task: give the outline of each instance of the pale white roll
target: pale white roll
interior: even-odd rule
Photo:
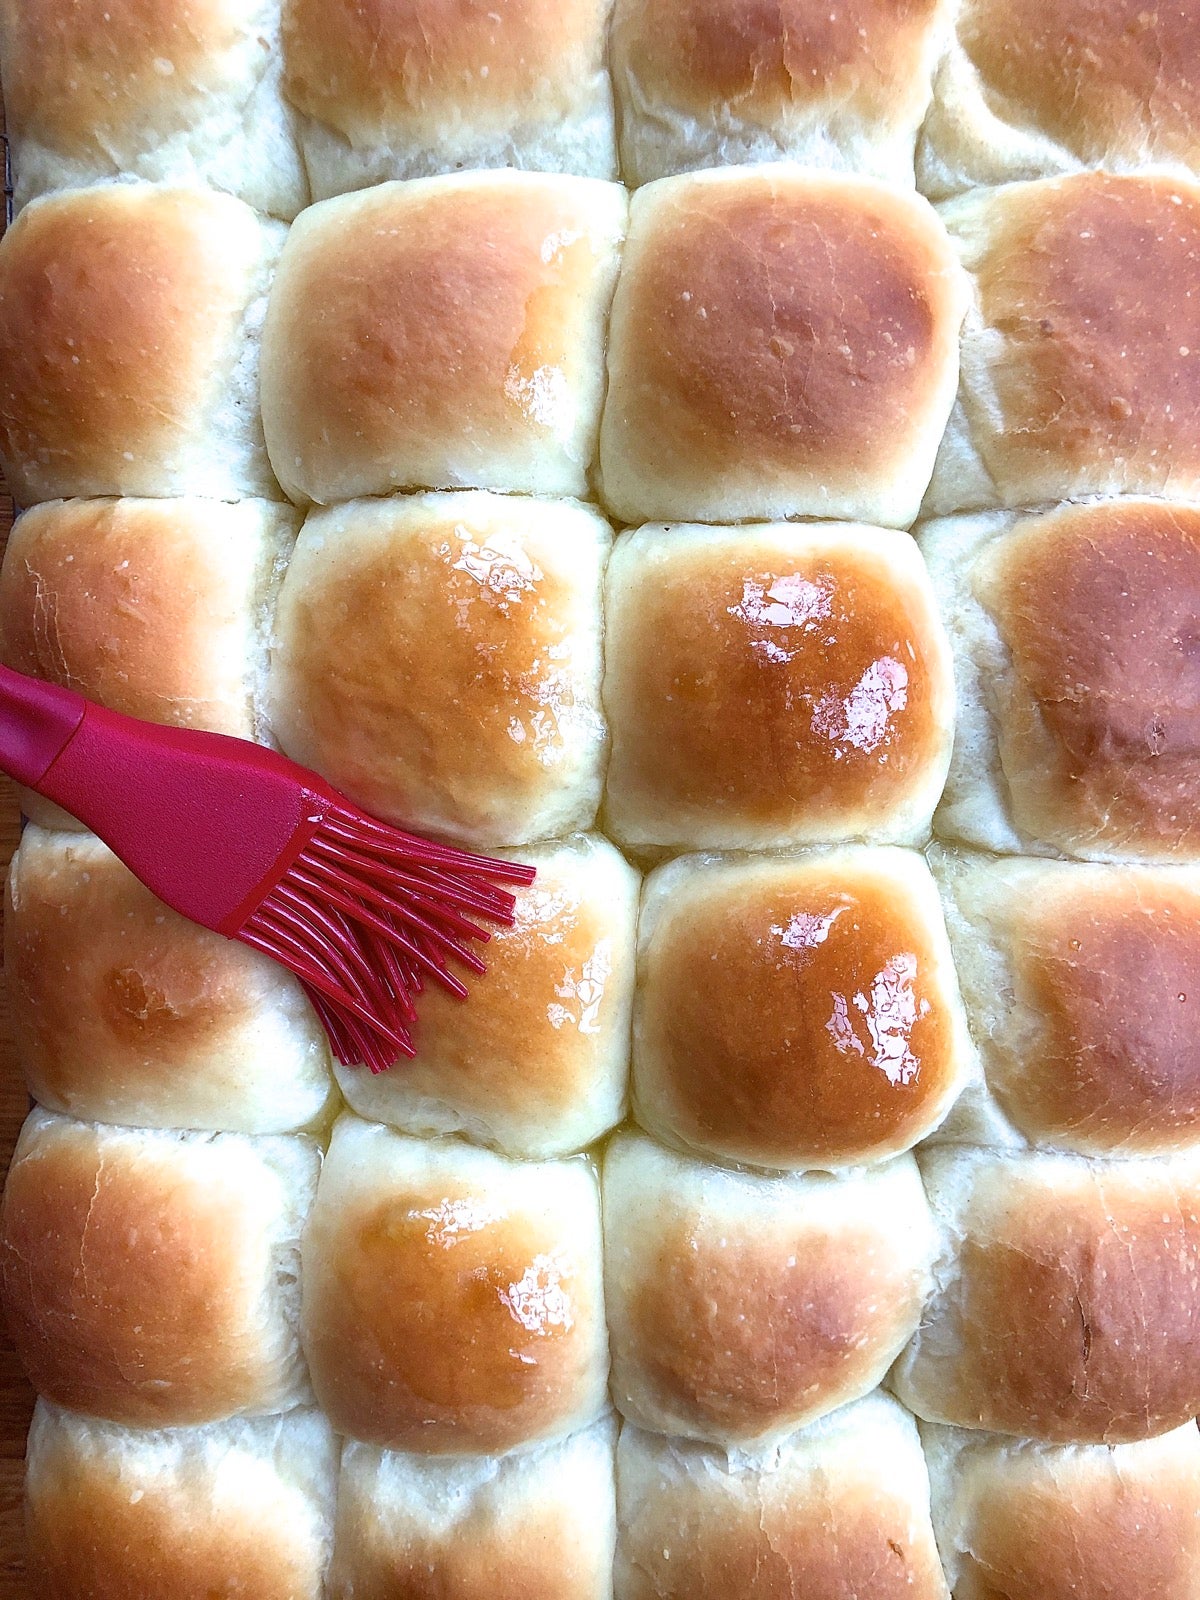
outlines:
[[[1192,1600],[1200,1573],[1200,1434],[1192,1421],[1151,1441],[1112,1445],[1048,1445],[928,1424],[921,1429],[930,1476],[935,1531],[955,1600],[1068,1600]]]
[[[393,1452],[348,1440],[342,1458],[334,1555],[329,1584],[330,1600],[384,1600],[401,1592],[413,1600],[537,1594],[561,1600],[611,1600],[615,1534],[614,1467],[615,1423],[607,1417],[590,1428],[559,1442],[509,1454],[451,1459]]]
[[[85,1418],[39,1401],[27,1448],[25,1528],[30,1590],[47,1600],[178,1600],[182,1597],[253,1594],[257,1600],[323,1600],[325,1575],[331,1550],[340,1447],[327,1422],[314,1410],[295,1410],[282,1417],[232,1420],[200,1427],[162,1429],[129,1428]]]
[[[949,1600],[930,1521],[929,1483],[915,1423],[895,1401],[877,1392],[783,1439],[775,1450],[756,1455],[726,1454],[711,1447],[645,1433],[628,1424],[622,1430],[617,1463],[619,1532],[615,1600],[821,1600]]]

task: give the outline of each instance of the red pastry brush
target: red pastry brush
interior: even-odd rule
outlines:
[[[341,1062],[382,1071],[400,1055],[412,1057],[416,997],[429,980],[464,998],[467,992],[450,962],[480,974],[485,966],[470,946],[490,937],[478,920],[511,924],[515,899],[498,884],[528,885],[535,870],[441,846],[372,819],[315,775],[269,749],[226,736],[147,723],[103,708],[70,690],[0,667],[0,770],[68,811],[98,835],[159,898],[189,919],[272,956],[299,976]]]

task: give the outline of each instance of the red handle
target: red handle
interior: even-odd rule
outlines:
[[[63,808],[101,838],[154,893],[193,920],[232,936],[294,858],[333,796],[321,780],[270,749],[215,733],[148,723],[90,702],[72,691],[33,679],[0,665],[0,769]]]
[[[89,702],[74,691],[29,677],[0,664],[0,767],[14,780],[35,789],[81,725]]]

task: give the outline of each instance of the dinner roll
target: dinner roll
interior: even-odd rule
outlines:
[[[0,1281],[13,1344],[34,1387],[56,1404],[121,1423],[165,1428],[217,1420],[236,1414],[282,1411],[304,1401],[308,1391],[297,1338],[299,1233],[315,1187],[319,1154],[307,1140],[138,1130],[91,1125],[37,1109],[25,1123],[9,1172],[0,1219]]]
[[[1114,1446],[1050,1446],[928,1424],[922,1430],[932,1487],[935,1530],[956,1600],[1148,1600],[1192,1600],[1200,1580],[1200,1434],[1191,1422],[1159,1438]]]
[[[280,91],[279,0],[190,0],[184,7],[172,0],[0,0],[0,56],[9,133],[13,140],[17,205],[48,191],[130,176],[158,181],[209,184],[277,217],[292,218],[308,200],[292,119]]]
[[[622,188],[592,179],[496,170],[386,185],[315,206],[298,218],[283,253],[263,336],[263,415],[271,461],[291,498],[324,503],[415,487],[476,487],[550,495],[583,495],[595,446],[602,399],[604,337],[627,211]]]
[[[864,526],[774,526],[732,531],[689,526],[647,527],[617,542],[607,579],[605,702],[614,733],[606,802],[609,829],[631,847],[765,848],[859,838],[891,842],[923,842],[950,761],[954,695],[950,652],[924,566],[911,539]]]
[[[556,1438],[589,1424],[605,1409],[607,1372],[598,1187],[587,1161],[522,1165],[458,1141],[420,1141],[346,1115],[336,1125],[304,1243],[304,1340],[318,1399],[337,1431],[379,1446],[432,1455],[498,1454],[520,1445]]]
[[[614,1423],[608,1418],[564,1441],[508,1455],[451,1459],[389,1452],[351,1441],[345,1446],[339,1490],[336,1540],[328,1593],[335,1600],[471,1600],[515,1596],[543,1600],[611,1600],[615,1520],[613,1473]]]
[[[1117,500],[1062,508],[1040,516],[989,515],[940,521],[924,528],[920,539],[955,647],[959,707],[954,756],[937,826],[948,837],[1000,851],[1057,852],[1094,859],[1186,860],[1200,854],[1200,685],[1193,662],[1196,609],[1200,601],[1200,504],[1174,506],[1161,501]]]
[[[623,1415],[639,1426],[731,1447],[762,1447],[874,1388],[917,1325],[927,1292],[935,1238],[916,1166],[910,1156],[852,1176],[798,1175],[770,1177],[721,1169],[676,1155],[640,1135],[623,1133],[611,1143],[604,1164],[605,1272],[613,1355],[613,1396]]]
[[[227,500],[277,493],[265,454],[258,408],[257,344],[268,282],[285,229],[265,222],[239,201],[209,190],[113,185],[50,196],[27,207],[0,243],[0,461],[13,496],[23,504],[69,496],[203,496]]]
[[[29,1439],[26,1478],[26,1540],[31,1591],[47,1600],[191,1600],[251,1595],[257,1600],[322,1600],[331,1544],[339,1446],[325,1420],[315,1411],[294,1411],[283,1417],[215,1423],[204,1427],[152,1431],[100,1423],[42,1403],[37,1406]]]
[[[1153,492],[1184,499],[1200,490],[1200,301],[1191,290],[1200,262],[1200,184],[1170,175],[1117,176],[1087,172],[1059,179],[1009,185],[949,203],[941,213],[974,280],[975,297],[963,331],[960,395],[943,439],[924,514],[939,515],[1000,505],[1018,507],[1092,494]]]
[[[937,850],[932,861],[946,897],[947,920],[965,1001],[982,1057],[984,1077],[967,1090],[941,1132],[948,1137],[1002,1144],[1029,1143],[1088,1154],[1150,1155],[1184,1148],[1200,1140],[1200,869],[1089,866],[1050,861],[1008,860]]]
[[[244,738],[261,737],[270,619],[278,585],[299,524],[294,512],[277,503],[251,500],[231,504],[201,499],[119,500],[56,501],[25,512],[12,528],[0,573],[0,659],[21,672],[73,688],[112,709],[156,722],[207,729]],[[21,793],[24,812],[50,826],[79,826],[65,811],[29,791]]]
[[[634,195],[627,250],[614,304],[600,454],[603,496],[619,520],[689,519],[718,522],[803,516],[847,518],[903,527],[915,519],[954,396],[965,283],[941,224],[924,201],[865,178],[817,173],[783,165],[722,169],[665,180]]]
[[[12,862],[4,921],[4,960],[13,1040],[30,1091],[43,1106],[87,1120],[154,1127],[181,1127],[275,1134],[303,1127],[318,1119],[333,1090],[324,1035],[295,978],[267,957],[191,923],[159,902],[94,836],[50,833],[30,825]]]
[[[262,732],[260,700],[266,668],[269,625],[277,589],[300,523],[296,512],[280,504],[256,499],[230,503],[187,498],[59,501],[35,507],[18,517],[9,537],[0,574],[0,645],[5,663],[22,672],[71,687],[113,709],[152,721],[251,738]]]
[[[637,1119],[653,1133],[719,1159],[765,1167],[831,1170],[879,1160],[909,1148],[940,1123],[961,1084],[972,1056],[937,890],[922,857],[904,850],[852,848],[788,858],[684,858],[658,870],[649,880],[640,922],[639,997],[635,1021],[634,1090]]]
[[[616,0],[613,31],[613,75],[621,112],[622,168],[627,181],[634,185],[686,170],[784,158],[810,166],[862,171],[911,188],[916,135],[929,103],[938,29],[945,6],[938,0],[860,0],[829,8],[788,0]]]
[[[925,192],[939,198],[971,186],[1068,172],[1084,165],[1122,172],[1153,164],[1195,173],[1200,167],[1200,83],[1195,68],[1196,28],[1200,15],[1194,0],[1150,7],[1133,0],[960,0],[955,34],[939,70],[936,93],[918,153],[918,178]]]
[[[1200,1412],[1200,1148],[1152,1160],[1098,1161],[1071,1155],[946,1148],[924,1153],[921,1172],[943,1238],[935,1271],[937,1289],[919,1328],[893,1371],[891,1382],[901,1400],[924,1419],[1062,1443],[1117,1443],[1149,1437],[1179,1426]]]
[[[612,534],[597,514],[581,505],[466,493],[355,503],[310,516],[300,536],[279,600],[270,702],[273,727],[288,755],[320,772],[377,816],[472,845],[520,844],[589,826],[599,803],[607,739],[601,708],[601,585]]]
[[[345,1099],[360,1115],[419,1135],[460,1133],[516,1157],[536,1159],[566,1154],[589,1145],[622,1119],[625,1105],[634,974],[639,878],[614,848],[600,837],[576,837],[568,842],[521,850],[519,858],[537,869],[535,884],[518,892],[514,927],[496,928],[482,953],[488,972],[470,980],[471,1002],[467,1006],[434,985],[422,996],[416,1028],[417,1058],[379,1076],[359,1068],[336,1068]]]
[[[617,176],[611,85],[605,67],[607,21],[611,0],[509,0],[491,7],[432,0],[283,0],[286,92],[301,114],[301,136],[314,196],[319,199],[393,179],[421,177],[466,168],[517,167],[609,178]]]
[[[615,1600],[850,1600],[946,1600],[947,1592],[930,1524],[928,1479],[916,1428],[902,1407],[878,1392],[785,1439],[773,1457],[726,1456],[708,1447],[650,1435],[628,1425],[622,1430],[617,1465],[619,1529]]]

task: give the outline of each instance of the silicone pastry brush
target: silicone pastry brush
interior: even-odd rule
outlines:
[[[0,666],[0,770],[69,812],[101,838],[157,897],[195,922],[265,953],[298,975],[341,1062],[382,1071],[400,1056],[414,1056],[415,999],[429,981],[465,999],[467,990],[451,964],[479,973],[486,969],[472,945],[489,939],[482,922],[511,924],[516,901],[500,884],[529,885],[534,869],[445,847],[375,820],[314,774],[267,748],[228,736],[149,723],[105,709],[73,692]]]

